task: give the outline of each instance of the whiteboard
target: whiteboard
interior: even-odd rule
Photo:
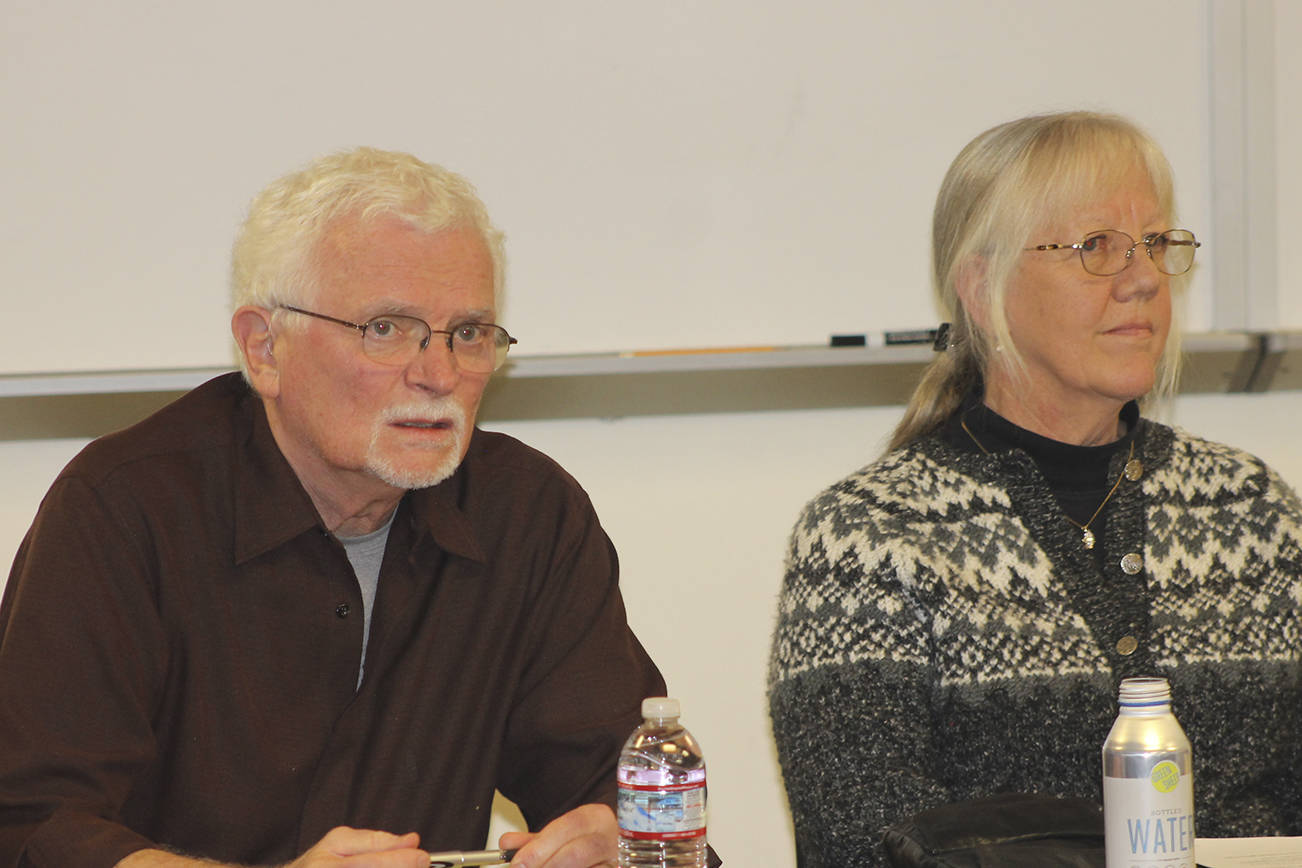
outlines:
[[[1273,239],[1278,257],[1277,288],[1279,323],[1294,328],[1302,328],[1302,266],[1302,247],[1296,239],[1299,221],[1292,218],[1302,202],[1302,162],[1297,158],[1302,152],[1302,94],[1296,84],[1302,81],[1302,52],[1297,51],[1298,41],[1302,34],[1302,3],[1284,1],[1274,3],[1274,59],[1276,72],[1274,118],[1276,125],[1276,143],[1275,162],[1276,172],[1275,225],[1278,231]]]
[[[1204,4],[1046,3],[1041,0],[886,2],[736,0],[656,4],[586,0],[442,2],[284,0],[47,2],[7,0],[0,37],[2,116],[0,287],[9,328],[0,346],[0,373],[212,366],[231,360],[226,279],[228,249],[249,198],[268,181],[326,152],[362,144],[405,150],[468,175],[508,237],[508,301],[503,320],[528,355],[698,346],[826,343],[829,334],[933,326],[928,259],[930,211],[942,174],[961,146],[982,129],[1026,113],[1080,107],[1116,111],[1135,118],[1162,142],[1176,171],[1182,222],[1208,241],[1188,302],[1188,327],[1210,327],[1209,153],[1208,38]]]

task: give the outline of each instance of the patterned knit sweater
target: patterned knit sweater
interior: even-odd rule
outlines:
[[[1272,470],[1245,453],[1142,420],[1134,440],[1143,475],[1121,483],[1109,507],[1101,560],[1085,550],[1033,461],[1021,450],[986,455],[958,451],[938,434],[896,451],[826,490],[806,507],[792,534],[770,666],[770,709],[802,866],[883,866],[882,829],[927,807],[1004,791],[1057,793],[1101,800],[1101,747],[1116,713],[1116,692],[1121,677],[1159,674],[1172,682],[1173,708],[1193,743],[1197,833],[1201,836],[1302,834],[1302,612],[1302,504]],[[1114,456],[1109,478],[1116,479],[1127,456]]]

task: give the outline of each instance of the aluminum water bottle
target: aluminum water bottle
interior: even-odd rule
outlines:
[[[704,868],[707,864],[706,811],[706,766],[700,747],[678,720],[681,711],[677,699],[650,696],[642,702],[643,723],[632,734],[622,749],[617,770],[619,839],[618,865],[622,868]]]
[[[1124,678],[1119,691],[1119,714],[1103,747],[1103,789],[1106,861],[1107,868],[1195,868],[1195,844],[1192,757],[1190,742],[1170,709],[1170,686],[1165,678]]]

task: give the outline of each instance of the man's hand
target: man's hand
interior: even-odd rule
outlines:
[[[415,833],[396,835],[387,832],[338,827],[329,832],[315,845],[286,868],[324,868],[329,865],[345,868],[429,868],[428,852],[417,849],[420,837]]]
[[[519,848],[510,868],[595,868],[615,865],[617,858],[618,826],[613,811],[604,804],[588,804],[575,809],[555,819],[536,834],[513,832],[504,833],[498,842],[502,849]]]
[[[285,868],[388,868],[429,868],[429,854],[417,848],[420,840],[417,834],[396,835],[386,832],[337,827],[329,832],[314,846]],[[207,860],[187,857],[156,850],[142,850],[134,853],[119,862],[116,868],[196,868],[223,864]]]

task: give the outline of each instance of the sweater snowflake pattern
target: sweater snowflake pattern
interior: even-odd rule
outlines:
[[[883,829],[925,808],[1009,790],[1101,798],[1101,747],[1116,713],[1116,690],[1122,677],[1154,674],[1170,679],[1176,713],[1193,743],[1197,833],[1201,836],[1302,835],[1302,642],[1302,507],[1293,491],[1269,468],[1249,454],[1144,420],[1134,442],[1143,473],[1117,487],[1102,537],[1103,557],[1086,550],[1033,462],[1024,452],[963,453],[936,434],[894,452],[827,489],[807,506],[792,533],[769,671],[770,709],[802,866],[884,866]],[[1110,479],[1122,473],[1122,455],[1113,458]]]

